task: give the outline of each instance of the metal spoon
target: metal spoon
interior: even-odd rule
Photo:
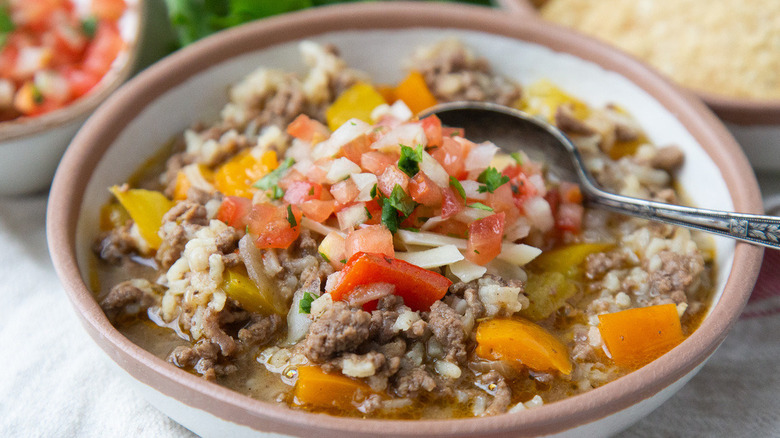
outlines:
[[[559,129],[524,112],[496,104],[480,102],[452,102],[435,106],[423,112],[419,118],[435,113],[445,125],[464,128],[470,140],[479,142],[489,140],[499,145],[525,151],[532,158],[538,159],[543,157],[544,161],[553,165],[553,171],[562,179],[579,182],[587,206],[603,208],[615,212],[700,230],[771,248],[780,249],[780,217],[727,212],[675,205],[629,197],[607,192],[599,188],[588,170],[578,149]]]

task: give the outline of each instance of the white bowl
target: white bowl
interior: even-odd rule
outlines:
[[[273,18],[219,34],[187,48],[153,66],[123,87],[99,109],[75,138],[56,175],[49,201],[47,231],[55,267],[86,330],[155,406],[199,435],[259,436],[263,433],[337,437],[379,434],[383,436],[505,436],[602,436],[622,430],[660,405],[688,381],[716,349],[740,313],[758,273],[762,251],[756,247],[717,238],[717,291],[713,306],[699,329],[676,348],[643,368],[595,390],[531,410],[488,418],[407,421],[367,420],[313,414],[255,400],[182,371],[133,344],[112,326],[89,291],[90,247],[98,228],[99,209],[108,199],[107,186],[123,182],[136,168],[195,120],[213,121],[226,100],[226,87],[260,66],[303,71],[296,47],[301,38],[335,44],[350,65],[370,72],[376,82],[396,83],[404,74],[399,63],[414,47],[450,36],[458,37],[490,61],[496,70],[526,84],[545,77],[593,105],[616,102],[633,114],[656,144],[677,143],[688,157],[679,175],[679,181],[696,206],[756,213],[761,211],[761,197],[746,158],[720,122],[703,106],[636,61],[599,43],[550,27],[538,20],[521,25],[503,12],[468,6],[410,3],[379,3],[329,7]]]
[[[65,107],[37,117],[15,119],[10,121],[0,122],[0,195],[22,195],[46,189],[50,184],[59,161],[74,135],[95,108],[128,78],[132,72],[140,45],[139,41],[144,27],[143,0],[128,0],[126,10],[118,22],[121,35],[126,44],[112,65],[110,70],[88,94]]]

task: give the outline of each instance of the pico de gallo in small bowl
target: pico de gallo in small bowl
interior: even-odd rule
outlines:
[[[31,193],[44,189],[49,185],[62,154],[80,126],[98,105],[131,75],[139,49],[138,43],[145,23],[142,0],[1,0],[0,5],[0,195],[18,195]]]
[[[120,34],[117,22],[124,14],[126,7],[125,0],[92,0],[86,5],[69,0],[8,0],[0,3],[0,122],[22,117],[33,117],[62,108],[92,90],[108,71],[125,44]]]

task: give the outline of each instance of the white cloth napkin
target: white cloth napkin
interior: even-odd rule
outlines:
[[[137,395],[81,327],[55,274],[47,251],[44,222],[46,197],[0,199],[0,321],[0,437],[193,437],[192,433],[166,417]],[[698,375],[667,403],[620,436],[629,437],[780,437],[780,312],[771,315],[741,319],[719,350]]]

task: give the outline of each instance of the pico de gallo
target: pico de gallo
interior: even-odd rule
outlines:
[[[66,106],[94,88],[108,71],[125,44],[119,33],[118,22],[126,8],[125,0],[92,0],[88,3],[65,0],[0,0],[0,121],[12,120],[21,117],[34,117]]]
[[[545,80],[522,89],[494,72],[458,42],[447,41],[410,63],[416,67],[396,84],[371,84],[364,73],[349,69],[334,49],[306,42],[300,45],[311,71],[302,77],[262,68],[232,87],[219,121],[186,130],[162,168],[142,169],[129,183],[110,187],[114,199],[103,208],[94,250],[100,260],[95,291],[105,314],[126,336],[176,366],[262,400],[334,415],[389,418],[449,418],[519,412],[599,387],[651,361],[678,345],[697,326],[711,292],[712,256],[705,242],[673,227],[650,227],[647,223],[585,208],[579,186],[556,176],[543,161],[533,160],[522,151],[507,153],[491,141],[475,143],[461,127],[444,126],[435,115],[421,118],[415,114],[434,104],[468,95],[512,105],[555,123],[573,138],[602,184],[638,196],[675,199],[668,159],[654,161],[665,150],[652,145],[633,119],[620,107],[593,108]]]

